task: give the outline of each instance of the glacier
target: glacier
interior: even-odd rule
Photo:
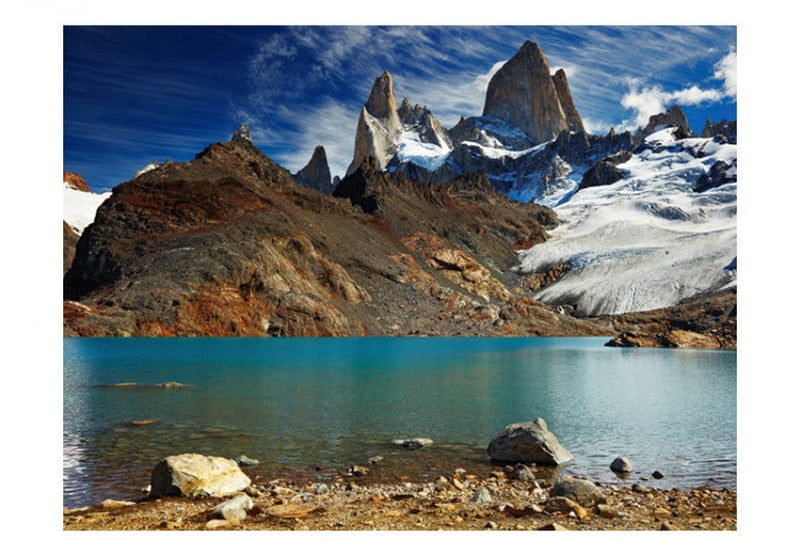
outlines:
[[[568,263],[572,269],[558,281],[536,292],[533,297],[545,303],[573,307],[575,315],[609,315],[668,307],[694,295],[736,285],[736,256],[737,146],[707,138],[674,139],[670,127],[649,135],[628,162],[618,165],[625,177],[613,184],[577,190],[554,209],[563,223],[552,231],[550,240],[519,253],[519,265],[513,269],[523,274],[544,272],[554,265]],[[725,176],[732,181],[699,193],[694,191],[698,178],[707,173],[719,159],[731,166]]]

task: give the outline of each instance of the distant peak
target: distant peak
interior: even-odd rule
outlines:
[[[252,136],[247,125],[242,123],[232,136],[231,141],[243,140],[252,144]]]

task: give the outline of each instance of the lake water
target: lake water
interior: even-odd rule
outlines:
[[[266,478],[323,478],[379,455],[384,457],[372,479],[433,479],[460,466],[477,474],[491,469],[486,448],[493,436],[508,424],[542,417],[575,460],[562,471],[605,483],[628,483],[650,478],[648,484],[662,488],[702,486],[736,488],[736,352],[604,348],[605,338],[167,338],[64,338],[64,506],[73,507],[140,495],[156,462],[169,455],[190,452],[234,458],[243,454],[262,462],[250,471]],[[430,437],[436,444],[410,452],[390,445],[393,438]],[[625,481],[615,476],[608,467],[618,454],[631,460],[635,473]],[[172,381],[182,383],[188,388],[108,387],[126,381],[148,386]],[[656,469],[666,476],[657,482],[649,476]],[[136,420],[155,420],[147,426],[131,425]]]

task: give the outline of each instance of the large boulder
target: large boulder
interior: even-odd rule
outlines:
[[[491,459],[498,462],[519,463],[534,463],[538,465],[557,466],[567,463],[573,459],[571,453],[562,446],[553,433],[549,431],[545,422],[542,418],[537,418],[533,421],[508,425],[492,439],[488,447],[488,452]]]
[[[239,493],[251,484],[251,480],[240,469],[236,462],[227,458],[188,453],[170,456],[161,461],[154,467],[151,478],[151,496],[156,497],[173,495],[196,498],[201,497],[223,497]]]

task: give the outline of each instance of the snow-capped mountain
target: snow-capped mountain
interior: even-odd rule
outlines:
[[[534,296],[541,301],[570,308],[580,315],[605,315],[667,307],[690,297],[736,284],[736,122],[706,123],[702,138],[696,137],[679,105],[651,117],[646,127],[634,133],[610,131],[605,137],[586,134],[563,71],[553,75],[538,44],[527,42],[490,80],[483,116],[464,118],[448,131],[440,127],[427,108],[411,107],[406,99],[396,111],[391,76],[386,72],[377,79],[360,118],[353,166],[368,153],[376,158],[378,169],[399,173],[424,183],[444,183],[466,173],[485,174],[494,188],[515,200],[553,207],[562,222],[548,242],[521,253],[517,273],[537,275],[557,266],[559,278],[538,286]]]
[[[575,313],[583,315],[616,314],[671,306],[691,296],[736,285],[736,260],[737,146],[718,138],[673,138],[677,128],[670,127],[648,135],[627,161],[616,165],[624,176],[613,184],[582,188],[555,209],[563,224],[551,232],[551,239],[520,254],[519,273],[542,273],[557,265],[569,265],[569,270],[561,279],[537,292],[536,298],[547,303],[574,307]],[[716,174],[716,186],[702,187],[706,183],[713,182]]]

